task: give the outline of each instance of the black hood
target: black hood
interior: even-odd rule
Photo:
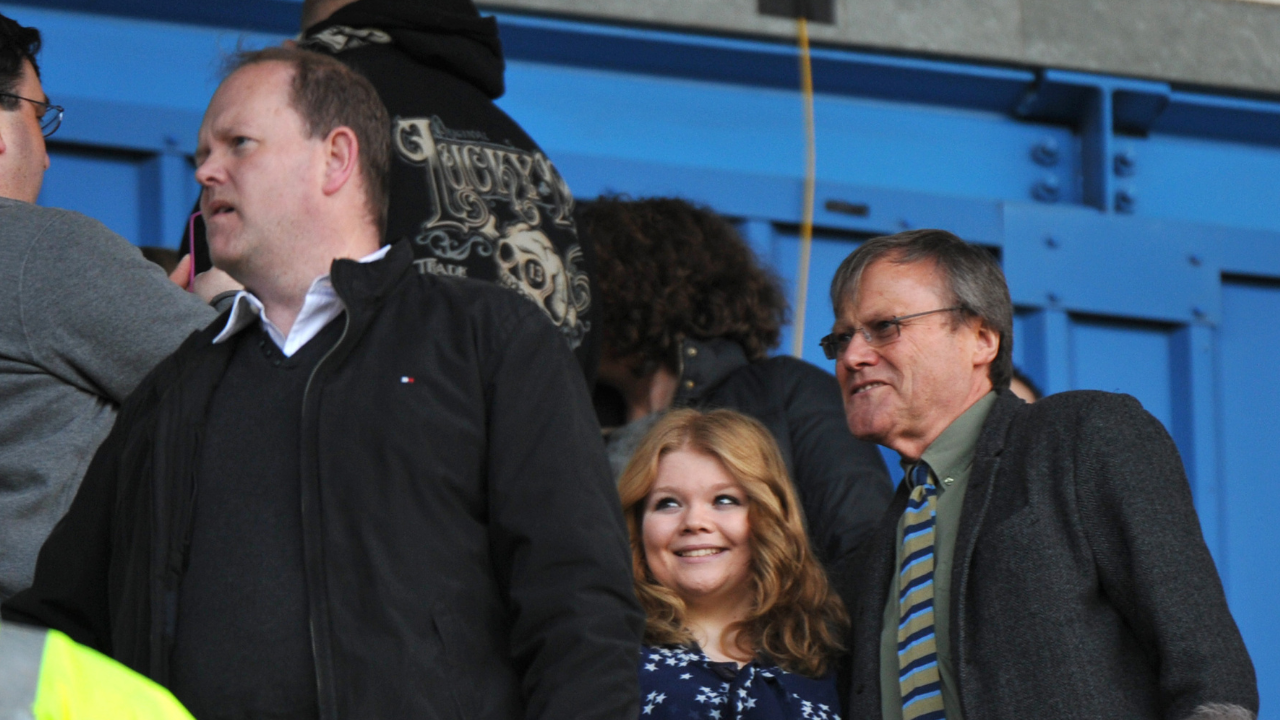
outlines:
[[[303,36],[310,38],[332,27],[341,26],[359,29],[376,28],[385,32],[395,45],[417,62],[447,71],[475,85],[490,98],[499,98],[504,92],[504,62],[496,21],[493,17],[481,17],[471,0],[359,0],[338,10],[329,18],[306,29]],[[326,49],[323,45],[310,45]]]

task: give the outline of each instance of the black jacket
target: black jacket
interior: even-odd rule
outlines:
[[[838,384],[833,376],[810,364],[785,355],[751,363],[740,345],[728,339],[686,340],[681,345],[679,382],[673,406],[734,409],[758,420],[768,428],[776,439],[803,506],[811,540],[818,557],[826,563],[853,550],[881,518],[892,494],[892,485],[883,459],[875,445],[855,439],[849,431]]]
[[[637,715],[636,661],[644,618],[632,593],[629,544],[580,373],[561,339],[532,304],[489,284],[418,273],[403,242],[376,263],[334,262],[332,283],[348,309],[343,336],[315,370],[303,401],[301,462],[304,559],[321,718],[623,718]],[[225,316],[164,361],[126,402],[70,510],[41,550],[34,585],[4,604],[4,617],[51,626],[165,683],[196,492],[193,476],[205,415],[235,343],[211,344]]]
[[[1177,449],[1161,424],[1131,397],[1092,391],[1061,393],[1029,405],[1002,390],[983,425],[963,505],[952,578],[951,644],[963,714],[967,719],[1032,718],[1051,720],[1112,718],[1181,720],[1204,702],[1233,703],[1257,712],[1258,697],[1253,666],[1227,605],[1216,567],[1205,545]],[[852,719],[881,716],[879,664],[882,619],[895,558],[896,526],[909,492],[903,483],[879,526],[853,559],[833,573],[851,615],[852,676],[847,708]]]

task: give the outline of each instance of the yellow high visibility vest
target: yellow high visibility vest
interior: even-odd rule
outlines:
[[[0,720],[194,720],[183,706],[165,689],[104,655],[76,643],[60,632],[10,623],[0,623]]]

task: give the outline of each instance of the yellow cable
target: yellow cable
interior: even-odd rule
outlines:
[[[803,349],[808,280],[812,241],[816,176],[816,147],[814,113],[814,95],[809,42],[806,19],[802,14],[798,19],[798,29],[800,56],[801,86],[805,112],[806,150],[806,167],[805,171],[799,260],[797,276],[792,355],[798,358],[803,356]]]

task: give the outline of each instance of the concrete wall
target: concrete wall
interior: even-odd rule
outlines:
[[[922,53],[1036,67],[1049,66],[1264,93],[1280,93],[1280,0],[835,0],[835,24],[811,24],[814,43]],[[560,14],[577,17],[784,39],[795,37],[795,22],[758,14],[758,0],[481,0],[486,9]]]

